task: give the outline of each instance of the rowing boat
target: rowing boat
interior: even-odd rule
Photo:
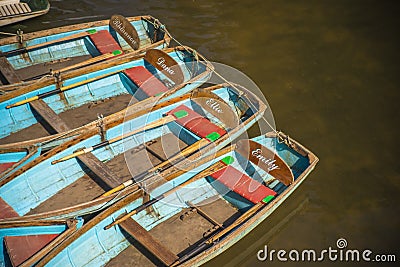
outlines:
[[[0,39],[0,86],[0,90],[7,91],[14,90],[20,86],[30,84],[35,80],[48,76],[62,75],[74,69],[78,69],[96,63],[100,63],[107,59],[113,59],[130,53],[141,54],[147,50],[155,48],[159,49],[168,47],[170,40],[167,29],[157,19],[150,16],[142,16],[126,18],[119,15],[113,15],[110,20],[97,21],[61,27],[24,34],[20,32],[16,36]]]
[[[24,87],[0,97],[0,115],[2,119],[0,123],[0,138],[6,137],[13,133],[20,131],[41,121],[36,115],[39,106],[45,106],[57,114],[76,109],[85,105],[101,102],[114,96],[129,96],[124,100],[129,102],[132,95],[139,101],[158,94],[169,91],[176,93],[176,87],[193,79],[205,81],[210,74],[212,67],[203,57],[190,48],[186,47],[177,47],[164,50],[152,49],[147,51],[144,56],[131,56],[122,58],[117,61],[110,61],[100,66],[93,67],[84,72],[80,71],[78,75],[66,76],[62,83],[55,82],[54,79],[46,80]],[[174,77],[168,77],[159,65],[159,59],[170,58],[171,67],[175,65],[176,69]],[[180,89],[188,90],[188,86]],[[77,116],[70,114],[67,116],[72,117]],[[79,123],[76,127],[84,125]],[[118,111],[114,110],[109,113]]]
[[[220,254],[241,239],[263,221],[288,198],[313,170],[319,159],[315,155],[296,141],[281,133],[273,132],[248,140],[240,140],[234,145],[220,151],[211,157],[204,157],[189,171],[184,172],[171,181],[160,184],[146,192],[150,197],[145,200],[142,188],[138,189],[97,214],[83,225],[79,218],[71,219],[57,217],[56,212],[14,218],[0,222],[0,236],[5,242],[4,257],[19,257],[19,263],[41,266],[100,266],[108,263],[112,266],[123,262],[143,266],[165,265],[170,266],[199,266]],[[58,232],[53,231],[53,241],[42,242],[40,248],[36,248],[37,253],[22,253],[20,247],[27,244],[26,231],[30,234],[40,234],[43,228],[62,224]],[[18,241],[6,242],[13,238]],[[70,222],[70,227],[65,226]]]
[[[0,0],[0,26],[2,26],[10,24],[15,23],[42,15],[46,14],[50,10],[50,5],[48,0]]]
[[[0,179],[8,175],[42,153],[68,139],[87,128],[91,121],[95,121],[90,125],[101,125],[101,121],[114,113],[135,102],[137,106],[145,105],[144,101],[152,101],[155,96],[162,93],[167,94],[162,100],[187,92],[207,81],[213,69],[212,65],[204,58],[189,47],[174,47],[163,51],[154,49],[147,51],[144,57],[136,56],[128,57],[118,62],[108,62],[107,68],[96,68],[91,72],[67,79],[62,87],[52,83],[26,87],[0,97],[0,114],[5,117],[0,122],[0,135],[3,139],[0,142],[9,144],[0,146]],[[161,57],[171,59],[171,68],[176,66],[176,77],[167,76],[153,65],[158,66],[156,60]],[[87,116],[82,120],[82,112],[87,113],[94,104],[94,110],[89,115],[94,113],[95,117]],[[26,142],[22,141],[10,144],[10,140],[23,139],[28,137],[34,140]],[[114,101],[117,105],[109,105],[109,97],[117,97]],[[55,135],[43,137],[49,134],[62,133],[62,139]],[[100,121],[96,120],[96,111],[102,114]],[[63,122],[59,117],[67,119],[67,123]],[[17,138],[11,133],[17,131]],[[65,135],[66,130],[70,133]],[[37,139],[32,134],[36,134]],[[9,136],[9,139],[3,137]]]
[[[72,195],[63,191],[70,190],[75,191],[78,187],[75,182],[86,182],[92,177],[100,186],[95,183],[89,186],[96,188],[83,194],[76,198],[68,198],[58,202],[64,207],[89,200],[105,188],[117,186],[123,182],[103,163],[115,159],[124,161],[124,155],[127,162],[136,162],[120,177],[128,179],[131,173],[136,173],[135,179],[142,179],[163,169],[168,169],[172,163],[181,161],[184,156],[201,151],[200,158],[227,145],[230,141],[236,138],[262,117],[266,107],[258,98],[244,88],[239,92],[225,83],[204,89],[197,89],[181,96],[158,102],[147,102],[146,106],[140,105],[129,107],[128,113],[120,115],[104,122],[104,133],[99,132],[98,127],[94,126],[75,138],[60,145],[23,166],[9,175],[0,180],[0,196],[5,206],[19,216],[37,212],[34,209],[63,190],[61,197]],[[160,150],[176,141],[185,149],[177,154],[177,150],[162,154],[154,152]],[[217,103],[222,113],[218,113],[210,103]],[[153,151],[153,156],[148,156],[149,160],[143,155],[144,151]],[[84,194],[88,192],[92,194],[86,200]],[[116,165],[116,170],[120,171],[119,164],[111,163]],[[151,167],[154,162],[155,167]]]

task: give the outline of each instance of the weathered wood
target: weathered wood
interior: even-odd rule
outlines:
[[[107,166],[91,153],[87,153],[89,154],[82,155],[77,158],[86,165],[95,175],[101,179],[101,181],[105,183],[109,188],[105,189],[108,190],[119,185],[121,183],[114,177],[116,177],[113,173]],[[104,185],[100,185],[103,186],[104,188]]]
[[[115,177],[115,176],[109,168],[92,154],[88,153],[77,158],[82,162],[98,177],[108,186],[112,188],[119,185],[119,181]],[[68,131],[69,127],[65,123],[44,101],[39,99],[30,103],[32,107],[44,120],[51,127],[57,132],[61,132]]]
[[[50,74],[50,70],[56,71],[56,72],[68,66],[77,64],[83,62],[93,58],[89,55],[82,55],[84,56],[79,56],[57,60],[50,62],[48,62],[37,64],[16,70],[16,72],[23,81],[38,77],[48,74]]]
[[[39,99],[38,100],[31,102],[30,101],[30,106],[40,115],[49,126],[57,132],[64,132],[69,130],[69,128],[65,123],[43,100]]]
[[[9,84],[20,82],[22,81],[18,74],[17,73],[9,62],[6,57],[2,56],[0,56],[0,71]]]
[[[168,266],[174,263],[179,258],[163,245],[153,238],[142,226],[132,219],[130,218],[120,224],[127,233],[129,234],[162,262]]]

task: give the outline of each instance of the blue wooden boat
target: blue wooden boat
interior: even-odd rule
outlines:
[[[140,54],[149,49],[158,48],[166,48],[169,44],[170,38],[166,29],[158,20],[150,16],[131,17],[126,19],[121,16],[115,15],[109,20],[105,20],[78,24],[30,33],[23,33],[19,32],[17,36],[6,38],[0,40],[0,78],[2,86],[0,90],[6,91],[15,89],[15,85],[28,85],[30,81],[38,79],[45,75],[64,74],[72,69],[86,66],[129,53]]]
[[[50,5],[48,0],[0,0],[0,26],[2,26],[10,24],[15,23],[42,15],[46,14],[50,10]]]
[[[130,107],[126,114],[120,114],[109,120],[104,121],[104,133],[99,132],[98,127],[87,128],[84,133],[75,138],[60,145],[10,174],[0,180],[0,198],[3,205],[0,210],[11,210],[15,216],[24,215],[41,205],[62,190],[70,190],[75,193],[78,186],[73,183],[87,180],[91,178],[96,180],[101,186],[96,189],[101,190],[105,187],[114,187],[126,181],[118,180],[118,175],[114,175],[104,163],[112,160],[120,155],[126,157],[126,161],[145,164],[147,168],[134,165],[124,177],[129,178],[130,173],[137,173],[136,179],[142,179],[162,169],[169,169],[171,160],[179,162],[183,158],[172,155],[179,151],[174,151],[169,154],[153,152],[159,161],[146,161],[144,157],[129,159],[145,151],[152,151],[154,146],[160,150],[163,146],[162,138],[172,138],[171,143],[179,141],[183,147],[189,145],[185,150],[187,154],[200,153],[197,157],[202,157],[225,146],[232,140],[236,138],[262,117],[266,107],[258,98],[244,88],[240,92],[226,84],[222,84],[204,89],[197,89],[187,94],[158,103],[148,101],[145,107],[137,105]],[[181,120],[175,119],[169,122],[144,131],[142,127],[173,117],[177,108],[186,114]],[[69,197],[70,193],[64,194],[69,198],[58,203],[64,207],[73,205],[85,196],[81,195],[75,199]],[[55,164],[54,163],[74,153],[81,153],[78,158],[74,157]],[[215,105],[209,103],[218,103],[218,107],[223,111],[222,115],[215,111]],[[139,131],[132,135],[126,134],[134,130]],[[174,112],[165,118],[163,116],[169,112]],[[85,201],[89,201],[93,196],[89,195]],[[156,162],[156,167],[151,167],[152,162]],[[160,140],[154,144],[152,140]]]
[[[4,138],[11,134],[22,130],[40,121],[35,114],[33,105],[38,102],[44,102],[51,110],[57,114],[80,107],[84,105],[121,95],[132,95],[139,101],[167,91],[177,92],[179,87],[179,94],[191,89],[187,87],[180,88],[179,85],[197,80],[204,82],[209,77],[212,67],[204,58],[188,47],[167,48],[164,52],[153,49],[148,51],[145,56],[131,56],[99,66],[77,76],[65,77],[61,86],[53,80],[49,80],[16,90],[0,97],[0,115],[2,119],[0,123],[0,138]],[[172,58],[180,71],[180,77],[175,81],[156,68],[158,63],[147,57],[154,54]],[[27,104],[28,99],[37,99]]]
[[[171,266],[199,266],[220,254],[241,239],[263,221],[288,198],[313,170],[319,159],[315,155],[296,141],[281,133],[273,132],[248,140],[241,140],[233,146],[224,149],[212,156],[202,158],[197,165],[188,164],[179,167],[193,166],[180,174],[173,179],[157,185],[148,191],[150,198],[144,199],[142,190],[138,189],[94,216],[80,227],[76,227],[78,221],[68,230],[60,231],[60,235],[65,235],[54,242],[57,246],[50,243],[42,245],[43,249],[26,257],[19,261],[40,266],[101,266],[106,264],[115,265],[130,263],[142,266],[166,265]],[[60,220],[56,212],[39,215],[42,217],[26,216],[10,220],[0,221],[0,237],[9,238],[6,233],[12,231],[20,240],[27,230],[32,234],[46,221]],[[9,258],[18,256],[17,245],[11,243],[3,252],[3,263]]]
[[[0,180],[50,148],[86,129],[89,125],[73,130],[67,125],[60,125],[52,126],[43,119],[40,112],[54,115],[49,120],[55,123],[60,119],[53,118],[58,114],[68,113],[63,117],[79,117],[72,121],[73,128],[85,125],[96,118],[96,114],[83,121],[79,119],[81,112],[88,112],[87,107],[102,100],[118,96],[115,102],[122,102],[111,110],[108,102],[98,105],[97,109],[105,115],[118,111],[119,107],[123,108],[130,102],[135,101],[137,105],[144,105],[143,101],[147,100],[151,102],[156,94],[164,93],[169,94],[163,100],[185,93],[207,81],[213,68],[203,57],[188,47],[167,48],[163,53],[158,50],[149,50],[144,57],[127,57],[116,62],[111,61],[92,72],[65,80],[63,88],[71,88],[70,90],[53,94],[47,93],[56,90],[57,84],[51,84],[43,87],[39,84],[20,89],[0,97],[0,116],[4,116],[0,123],[0,137],[5,137],[17,131],[19,136],[32,138],[31,132],[25,133],[24,129],[30,126],[34,129],[34,124],[42,123],[46,130],[53,134],[59,132],[69,132],[69,134],[62,133],[62,139],[55,136],[45,137],[26,142],[21,142],[0,146]],[[179,64],[176,69],[181,71],[181,77],[174,81],[174,77],[168,77],[149,63],[156,64],[150,59],[145,59],[149,55],[155,54],[167,57],[170,56],[174,63]],[[35,98],[38,94],[45,97],[32,102],[9,108],[7,106],[13,103],[23,102],[31,97]],[[0,140],[4,144],[15,138]],[[108,113],[104,114],[100,107],[105,107]],[[17,147],[19,155],[13,155]],[[99,121],[91,123],[96,126]],[[26,153],[23,157],[21,153]]]

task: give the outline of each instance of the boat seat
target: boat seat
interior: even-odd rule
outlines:
[[[188,115],[177,119],[176,122],[198,136],[202,138],[206,138],[212,141],[227,133],[226,131],[217,125],[213,123],[208,119],[204,117],[188,107],[184,105],[181,105],[168,112],[167,115],[172,115],[179,111],[187,111]]]
[[[14,165],[16,162],[8,162],[6,163],[0,163],[0,173],[4,172],[5,171]]]
[[[157,78],[149,71],[143,66],[139,66],[128,69],[124,71],[125,75],[131,79],[138,87],[140,92],[144,94],[145,98],[163,93],[169,89]],[[138,96],[138,99],[143,97]]]
[[[93,34],[89,35],[89,37],[93,43],[96,47],[98,51],[102,54],[112,53],[113,51],[118,50],[122,51],[122,49],[120,46],[113,37],[107,30],[101,30]]]
[[[19,215],[11,206],[0,197],[0,219],[12,218],[13,217],[18,217]]]
[[[1,13],[0,17],[4,17],[22,14],[30,13],[32,12],[28,4],[26,3],[10,3],[12,4],[1,5],[0,8],[0,13]]]
[[[44,234],[40,235],[18,236],[4,236],[4,243],[11,262],[13,266],[18,266],[48,244],[55,238],[59,235],[57,234]],[[10,218],[19,216],[19,214],[0,197],[0,219]]]
[[[276,192],[267,187],[231,166],[227,166],[211,175],[210,176],[218,181],[230,189],[253,203],[258,203],[262,201],[266,203],[276,196]]]
[[[18,266],[35,254],[35,253],[39,251],[58,236],[58,234],[43,234],[41,235],[17,236],[8,236],[4,237],[4,243],[11,262],[13,266]]]

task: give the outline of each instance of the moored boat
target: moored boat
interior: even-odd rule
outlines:
[[[64,207],[89,200],[102,192],[103,188],[114,187],[125,182],[112,173],[104,163],[117,158],[131,162],[135,165],[121,176],[126,179],[133,175],[137,179],[143,179],[161,169],[166,169],[171,166],[171,162],[180,161],[185,154],[189,155],[200,151],[199,158],[223,147],[236,138],[262,117],[266,107],[257,97],[243,88],[238,91],[226,84],[222,84],[203,89],[196,89],[189,93],[165,101],[153,102],[147,101],[146,106],[136,105],[128,108],[128,114],[120,113],[112,118],[104,121],[104,133],[99,132],[98,127],[94,126],[86,130],[80,135],[58,146],[0,180],[0,196],[4,205],[3,209],[10,209],[14,211],[13,215],[24,215],[28,213],[38,213],[34,209],[64,189],[73,192],[80,187],[73,183],[81,181],[86,182],[91,178],[101,185],[96,187],[94,182],[91,186],[96,188],[90,191],[91,195],[83,201],[84,194],[58,202]],[[168,154],[156,153],[165,146],[162,138],[173,138],[165,144],[177,142],[185,148],[183,152],[173,151]],[[147,151],[152,151],[153,156],[148,156],[149,160],[141,154]],[[223,114],[219,113],[211,103],[217,103]],[[120,171],[120,165],[115,164],[116,171]],[[58,196],[68,196],[73,193],[64,193]],[[153,163],[157,167],[150,167]]]
[[[2,119],[0,123],[0,139],[42,121],[37,115],[43,105],[49,112],[58,114],[80,108],[85,105],[89,108],[93,103],[97,105],[109,98],[119,96],[124,96],[125,106],[131,101],[131,96],[135,97],[138,102],[149,97],[166,92],[173,93],[184,93],[191,89],[190,86],[178,87],[182,84],[195,81],[204,82],[208,79],[213,68],[204,58],[191,48],[185,47],[177,47],[164,50],[152,49],[147,51],[144,56],[132,55],[128,57],[121,58],[117,61],[110,61],[100,66],[80,70],[74,75],[64,77],[63,82],[59,83],[51,79],[46,79],[30,86],[26,86],[0,97],[0,115]],[[169,59],[170,67],[177,67],[173,75],[168,75],[157,60],[163,59]],[[86,123],[77,124],[77,118],[82,116],[68,114],[66,118],[76,117],[71,123],[75,125],[74,129]],[[109,114],[119,111],[118,109],[108,111]],[[99,111],[104,115],[106,108]],[[20,134],[27,136],[32,139],[32,135],[26,134]],[[116,100],[115,103],[121,103],[121,100]],[[1,143],[8,143],[2,139]],[[82,109],[78,111],[82,115]],[[93,118],[86,122],[93,121]]]
[[[141,54],[150,49],[156,48],[160,49],[168,47],[170,39],[167,29],[156,19],[150,16],[142,16],[125,18],[115,14],[110,20],[105,20],[72,25],[23,34],[20,33],[16,36],[0,39],[1,83],[0,90],[7,91],[14,90],[20,86],[30,84],[35,80],[48,76],[62,76],[74,69],[78,69],[96,63],[101,64],[102,61],[132,53]]]
[[[46,14],[50,8],[50,4],[48,0],[0,0],[0,26],[2,26],[15,23],[42,15]]]
[[[215,257],[234,244],[269,216],[300,185],[313,169],[319,160],[315,155],[296,141],[281,133],[273,132],[248,140],[241,140],[234,145],[221,151],[211,158],[206,157],[198,162],[198,166],[182,174],[175,180],[157,186],[146,192],[150,195],[146,202],[140,189],[134,193],[110,206],[92,218],[79,229],[75,228],[69,232],[67,237],[59,241],[57,246],[44,246],[44,252],[31,255],[30,262],[42,266],[46,265],[79,266],[96,266],[108,264],[112,266],[128,262],[143,266],[151,266],[163,264],[169,266],[198,266]],[[15,230],[24,229],[22,224],[27,220],[32,224],[39,224],[40,220],[27,216],[15,221],[4,221],[0,223],[0,234],[3,223],[6,229],[15,225]],[[50,221],[55,219],[54,214],[45,218]]]

